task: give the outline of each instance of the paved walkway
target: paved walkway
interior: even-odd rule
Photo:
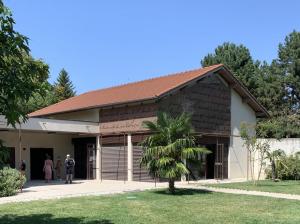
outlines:
[[[23,192],[11,197],[0,198],[0,204],[15,202],[22,202],[38,200],[52,199],[73,197],[93,195],[104,195],[130,192],[147,190],[151,189],[166,188],[168,183],[157,183],[157,184],[146,182],[133,182],[113,181],[102,181],[102,182],[94,180],[77,180],[72,183],[67,185],[60,181],[57,181],[47,184],[41,181],[30,181],[24,189]],[[250,191],[233,189],[217,188],[202,186],[198,184],[204,184],[222,182],[220,183],[237,182],[245,181],[241,179],[239,180],[227,180],[221,181],[211,180],[207,180],[195,182],[180,182],[176,183],[176,187],[181,188],[188,188],[204,190],[215,192],[250,195],[263,196],[278,198],[300,200],[300,195],[283,194],[279,193],[273,193],[254,191]]]
[[[76,180],[71,184],[66,184],[62,181],[55,181],[47,184],[42,181],[32,181],[28,182],[22,193],[18,193],[16,196],[6,197],[0,198],[0,204],[3,204],[13,202],[22,202],[38,200],[63,198],[72,197],[94,195],[103,195],[121,193],[131,192],[136,191],[141,191],[155,188],[155,184],[146,182],[133,182],[113,181],[102,181],[102,182],[94,180]],[[163,188],[167,187],[167,183],[158,183],[156,188]]]
[[[227,193],[231,194],[248,195],[257,196],[261,196],[268,197],[285,199],[296,200],[300,200],[300,195],[289,194],[277,193],[266,192],[256,191],[252,191],[235,189],[221,188],[207,187],[203,186],[199,186],[199,184],[189,184],[187,185],[179,185],[179,187],[184,188],[189,188],[194,189],[205,190],[213,192]]]

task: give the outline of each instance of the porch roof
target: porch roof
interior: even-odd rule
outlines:
[[[26,122],[22,123],[19,125],[17,125],[16,129],[22,128],[20,129],[23,130],[30,131],[47,132],[54,132],[67,133],[90,134],[99,134],[99,123],[89,122],[78,121],[62,120],[51,119],[41,118],[29,118]],[[7,125],[6,118],[2,115],[0,115],[0,130],[15,130],[15,128],[10,125]]]

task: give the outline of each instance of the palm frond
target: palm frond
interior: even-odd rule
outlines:
[[[144,123],[142,124],[144,128],[146,128],[153,132],[157,132],[159,130],[156,123],[155,123],[151,121],[146,121],[148,120],[142,122]]]
[[[204,147],[192,147],[190,148],[185,148],[182,150],[181,157],[184,159],[194,159],[196,158],[198,154],[208,154],[212,152]]]

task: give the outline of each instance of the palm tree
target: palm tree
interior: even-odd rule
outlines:
[[[285,152],[282,150],[278,149],[271,152],[268,151],[266,157],[270,162],[271,164],[271,168],[272,180],[275,181],[277,177],[276,172],[277,167],[281,165],[287,168],[285,164],[283,163],[282,158],[284,155],[285,157]]]
[[[186,166],[184,160],[189,159],[193,159],[197,157],[199,153],[209,153],[210,151],[203,147],[196,146],[195,138],[193,135],[193,130],[190,116],[184,113],[179,116],[174,118],[165,113],[159,113],[156,122],[146,121],[145,120],[144,125],[152,134],[143,141],[141,145],[145,148],[141,161],[142,165],[146,166],[150,173],[153,177],[168,178],[169,190],[173,194],[175,191],[175,180],[181,177],[181,176],[190,173]]]

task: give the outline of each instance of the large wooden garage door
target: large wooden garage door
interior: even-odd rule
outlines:
[[[121,146],[112,146],[108,147],[102,147],[102,156],[101,165],[102,179],[105,180],[122,180],[126,181],[127,179],[127,170],[128,172],[127,163],[127,147]]]
[[[140,166],[140,162],[143,152],[143,151],[142,147],[136,146],[134,146],[133,149],[133,180],[136,181],[140,181],[149,182],[154,181],[150,175],[148,173],[147,169],[144,167]]]

